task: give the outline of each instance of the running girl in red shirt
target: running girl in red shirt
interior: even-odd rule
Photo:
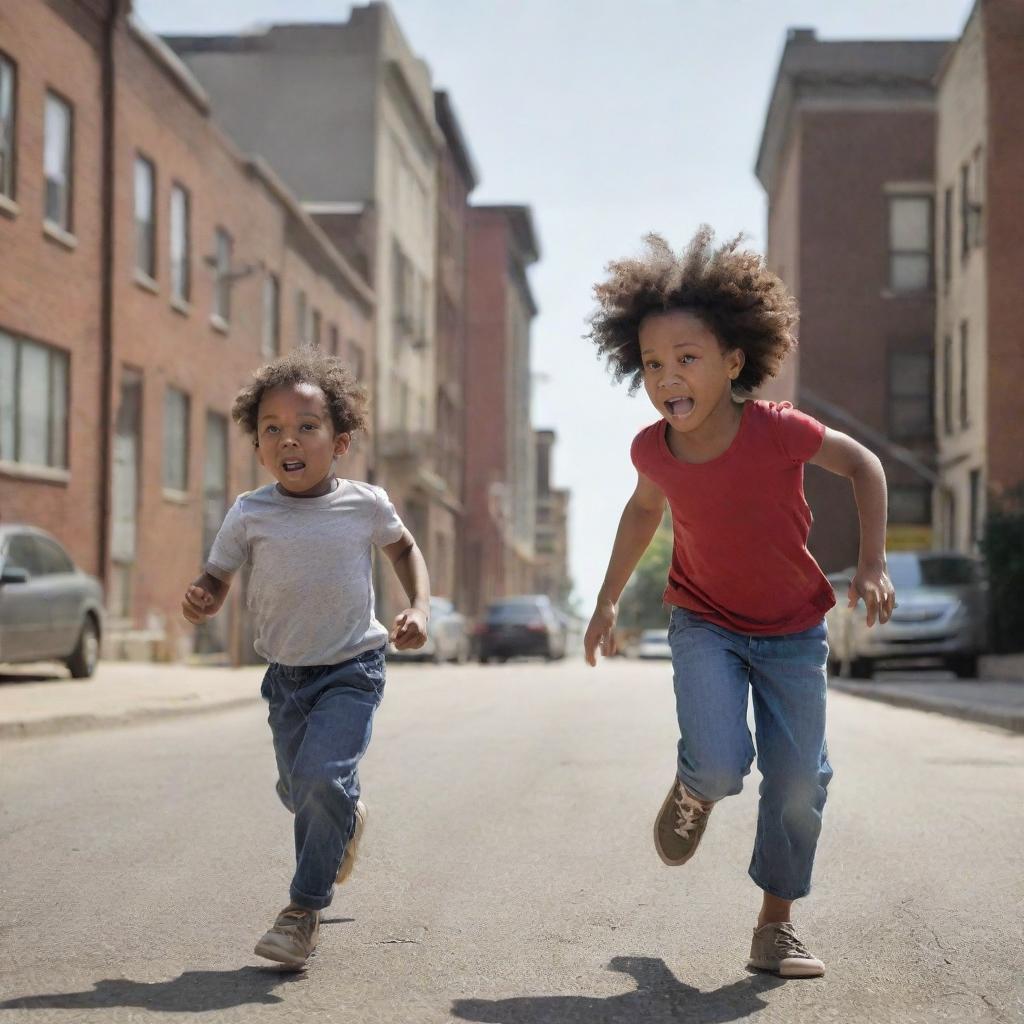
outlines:
[[[594,288],[599,305],[590,335],[618,381],[628,378],[631,392],[643,386],[661,418],[636,436],[631,453],[639,478],[621,518],[604,582],[584,640],[587,662],[616,653],[614,633],[619,596],[660,523],[667,498],[671,512],[675,544],[665,599],[672,607],[669,630],[680,735],[676,774],[654,825],[655,847],[666,865],[682,865],[694,855],[716,800],[739,793],[756,751],[746,724],[748,689],[753,699],[758,767],[763,779],[750,876],[764,894],[748,965],[790,977],[823,975],[825,966],[800,941],[791,922],[791,903],[807,894],[831,769],[825,739],[827,641],[823,615],[834,603],[832,589],[806,546],[812,518],[803,493],[803,463],[810,462],[851,480],[860,518],[860,559],[848,598],[865,600],[868,624],[889,619],[895,598],[885,561],[886,483],[878,457],[852,439],[827,427],[789,406],[751,399],[751,393],[775,373],[795,343],[796,303],[756,253],[739,249],[739,239],[715,248],[711,230],[704,226],[680,256],[659,235],[648,236],[642,257],[610,263],[608,279]]]

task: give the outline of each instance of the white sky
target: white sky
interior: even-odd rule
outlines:
[[[637,251],[643,233],[655,229],[681,247],[701,222],[709,222],[722,237],[744,231],[755,247],[764,248],[765,198],[752,170],[770,91],[788,26],[815,27],[820,38],[954,38],[969,13],[970,0],[631,0],[628,4],[587,0],[391,0],[410,45],[432,68],[435,86],[449,91],[482,180],[472,200],[531,204],[543,252],[530,277],[541,312],[533,324],[534,424],[556,429],[555,483],[572,489],[571,570],[586,614],[600,586],[621,508],[636,481],[628,450],[635,431],[658,416],[643,393],[628,399],[624,386],[614,387],[583,335],[592,305],[591,288],[608,260]],[[352,4],[338,0],[136,0],[136,12],[154,32],[229,33],[259,23],[346,20]]]

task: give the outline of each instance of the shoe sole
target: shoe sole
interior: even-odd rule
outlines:
[[[309,957],[297,957],[269,942],[262,940],[254,947],[254,953],[257,955],[280,964],[290,969],[297,970],[303,969],[307,964]],[[314,955],[311,951],[310,956]]]
[[[366,807],[361,801],[357,801],[355,816],[355,826],[352,837],[346,847],[344,855],[336,877],[336,885],[341,885],[350,877],[355,866],[358,855],[360,843],[368,815]]]
[[[689,861],[695,854],[700,844],[700,838],[686,856],[681,859],[669,857],[663,849],[660,838],[659,825],[667,809],[675,799],[675,784],[673,784],[656,817],[653,830],[654,844],[659,857],[666,866],[681,866]]]
[[[760,961],[751,959],[746,963],[749,969],[768,972],[783,978],[811,978],[824,976],[825,972],[824,966],[815,965],[807,968],[802,968],[794,966],[786,967],[781,967],[769,961]]]

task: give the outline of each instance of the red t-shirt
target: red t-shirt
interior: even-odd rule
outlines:
[[[813,627],[835,603],[834,591],[806,547],[812,519],[803,491],[803,464],[818,452],[826,429],[823,424],[785,404],[749,400],[744,406],[739,430],[729,448],[714,460],[697,464],[680,461],[671,453],[665,436],[669,426],[663,419],[643,429],[632,442],[631,456],[636,469],[666,494],[672,513],[675,546],[664,601],[688,610],[732,631],[752,635],[785,635]]]

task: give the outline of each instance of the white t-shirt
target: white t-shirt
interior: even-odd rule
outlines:
[[[255,620],[255,651],[270,662],[299,666],[336,664],[387,643],[387,629],[375,618],[371,565],[371,546],[392,544],[401,537],[404,527],[384,489],[363,482],[340,479],[332,493],[311,499],[285,496],[272,484],[239,496],[229,510],[213,544],[206,566],[213,576],[228,579],[248,561],[251,567],[247,590],[247,604]]]

